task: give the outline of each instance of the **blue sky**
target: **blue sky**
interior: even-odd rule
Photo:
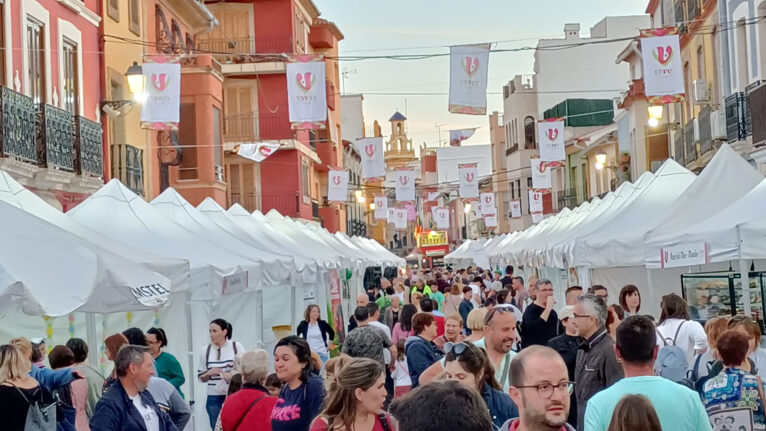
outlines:
[[[373,55],[447,53],[449,45],[506,41],[495,46],[502,49],[535,46],[537,39],[563,37],[564,23],[581,23],[582,36],[587,36],[591,26],[607,16],[644,14],[648,0],[476,0],[466,1],[444,0],[390,0],[386,1],[354,0],[313,0],[325,19],[335,22],[346,38],[340,44],[341,55]],[[341,68],[356,72],[347,74],[345,93],[405,93],[409,92],[446,93],[442,95],[416,96],[366,94],[364,102],[365,122],[369,124],[376,119],[382,124],[384,136],[390,133],[388,118],[398,109],[407,115],[410,137],[418,148],[424,141],[430,146],[436,145],[438,138],[436,124],[442,124],[442,140],[447,139],[445,130],[469,127],[481,127],[468,144],[489,144],[489,117],[451,114],[447,111],[447,96],[449,77],[448,56],[422,60],[373,60],[341,62]],[[490,54],[488,93],[501,93],[503,85],[518,74],[532,74],[534,61],[533,51]],[[488,113],[496,110],[502,113],[502,94],[488,94]]]

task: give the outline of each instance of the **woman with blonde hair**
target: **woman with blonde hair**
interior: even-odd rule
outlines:
[[[613,412],[612,418],[607,431],[662,431],[659,419],[654,408],[649,399],[642,395],[625,395],[618,403]]]
[[[237,359],[237,368],[240,372],[243,382],[241,389],[226,398],[220,416],[223,431],[244,430],[255,429],[268,431],[272,429],[271,422],[271,413],[279,398],[268,395],[269,391],[264,386],[269,370],[269,355],[265,350],[258,349],[242,353]]]
[[[341,354],[341,355],[330,359],[325,365],[325,377],[324,381],[326,389],[330,390],[329,389],[336,379],[336,377],[345,366],[347,364],[354,358],[346,354]]]
[[[415,306],[417,310],[418,313],[423,311],[422,310],[420,305],[420,301],[421,301],[423,297],[423,293],[419,292],[420,291],[416,291],[411,294],[410,299],[411,304]]]
[[[695,384],[695,388],[701,393],[702,387],[707,379],[713,366],[718,358],[716,344],[718,339],[723,332],[727,329],[728,321],[728,317],[713,317],[706,322],[704,327],[707,338],[707,342],[710,347],[706,352],[696,355],[690,365],[688,374],[690,378]]]
[[[31,362],[15,345],[1,345],[0,350],[0,415],[3,419],[3,430],[12,431],[24,431],[28,414],[40,419],[42,425],[49,424],[54,430],[56,426],[56,405],[51,393],[30,376]],[[31,412],[30,407],[34,407]]]
[[[472,333],[463,341],[466,341],[474,343],[480,340],[484,337],[485,324],[484,323],[488,308],[479,308],[471,311],[468,315],[466,321],[466,326]]]
[[[377,361],[365,358],[356,358],[345,366],[336,377],[336,381],[332,385],[324,405],[324,409],[311,425],[310,431],[381,431],[393,429],[393,424],[389,416],[382,411],[387,394],[385,386],[385,372],[382,364]]]

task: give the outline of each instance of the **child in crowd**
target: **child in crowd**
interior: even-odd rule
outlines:
[[[411,387],[411,382],[405,354],[405,339],[399,339],[397,343],[397,357],[394,370],[391,375],[391,376],[394,381],[394,399],[398,399],[410,391]]]

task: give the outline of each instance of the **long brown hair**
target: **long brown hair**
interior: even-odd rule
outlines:
[[[368,390],[373,387],[384,372],[383,366],[377,361],[365,358],[356,358],[344,366],[336,376],[330,387],[328,395],[325,401],[323,410],[319,417],[326,418],[328,431],[333,431],[339,429],[352,430],[359,402],[355,393],[356,389]]]
[[[674,293],[663,296],[661,302],[661,313],[658,325],[662,324],[666,320],[672,318],[676,318],[684,320],[690,320],[690,315],[687,303],[683,298]]]
[[[482,349],[469,342],[464,342],[466,348],[461,354],[457,355],[452,351],[446,355],[445,360],[447,362],[458,361],[465,370],[476,376],[478,386],[477,390],[481,392],[485,383],[494,389],[498,390],[502,390],[502,388],[494,377],[494,369],[492,364],[488,357],[487,353]]]
[[[615,408],[607,431],[633,431],[637,430],[646,431],[663,431],[655,410],[648,398],[642,395],[627,395],[621,399]]]

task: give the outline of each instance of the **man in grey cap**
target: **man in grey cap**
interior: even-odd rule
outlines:
[[[562,325],[566,330],[563,334],[553,338],[548,342],[548,346],[554,349],[559,353],[566,364],[570,381],[574,381],[578,348],[582,341],[578,334],[577,329],[574,324],[574,306],[569,305],[562,308],[559,312],[559,318]],[[574,392],[571,396],[568,424],[577,424],[577,406]]]

